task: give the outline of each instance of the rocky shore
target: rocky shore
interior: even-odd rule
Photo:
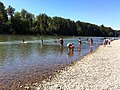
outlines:
[[[53,78],[49,81],[43,81],[42,84],[34,83],[35,84],[31,87],[26,86],[25,88],[27,89],[38,90],[120,90],[120,40],[116,40],[112,42],[110,46],[105,46],[101,45],[95,52],[91,53],[86,56],[84,56],[81,60],[74,62],[71,66],[67,67],[63,70],[62,70]]]

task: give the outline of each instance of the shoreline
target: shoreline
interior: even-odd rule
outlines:
[[[42,84],[35,83],[31,86],[26,86],[23,88],[29,88],[39,90],[55,90],[59,89],[64,90],[99,90],[106,89],[115,90],[120,89],[120,70],[120,49],[119,51],[120,44],[120,40],[115,40],[111,42],[111,46],[105,47],[102,45],[99,46],[96,50],[91,53],[88,54],[84,56],[79,60],[76,60],[66,67],[56,72],[54,77],[53,78],[49,77],[48,81],[43,80],[42,83]]]
[[[89,53],[89,49],[87,49],[88,53],[84,54],[83,54],[81,50],[80,53],[78,51],[75,51],[73,56],[72,57],[72,58],[67,56],[69,55],[64,51],[61,55],[61,53],[59,49],[59,46],[58,48],[54,48],[57,50],[58,55],[63,56],[62,58],[61,56],[58,60],[55,58],[53,58],[53,60],[56,59],[55,61],[56,61],[60,63],[50,64],[50,66],[48,62],[48,66],[46,63],[46,66],[45,66],[40,63],[42,59],[41,58],[38,62],[37,60],[39,59],[32,60],[34,61],[31,62],[35,61],[33,62],[37,61],[39,64],[32,64],[28,62],[27,64],[21,63],[16,63],[18,64],[13,70],[13,71],[8,69],[4,69],[6,70],[0,68],[0,69],[5,72],[1,72],[0,79],[0,89],[19,89],[24,90],[24,86],[30,86],[30,87],[36,83],[36,82],[38,83],[42,83],[43,79],[44,80],[50,81],[48,80],[50,79],[56,75],[56,73],[58,73],[62,71],[66,67],[71,66],[69,65],[74,65],[74,60],[78,60],[80,55],[80,57],[82,56],[83,58],[83,56],[88,54]],[[20,59],[16,60],[18,62],[22,60],[22,62],[26,60],[26,61],[29,59],[21,60],[23,59],[19,60]],[[27,49],[23,47],[27,47],[25,46],[20,46],[23,48],[26,50]],[[22,55],[28,57],[30,56],[27,56],[27,53],[24,54],[26,55]],[[39,53],[41,53],[42,49],[41,50],[40,48]],[[64,55],[66,58],[66,60],[64,57],[63,59]],[[20,65],[21,68],[18,68],[19,66]],[[95,46],[96,49],[96,47],[99,43]],[[66,46],[65,49],[67,49]],[[53,49],[55,52],[56,52],[54,49]],[[51,44],[50,47],[51,49]],[[19,57],[19,52],[18,55]],[[77,57],[78,54],[78,59]],[[9,72],[6,71],[8,70]],[[35,46],[37,46],[36,44]],[[77,50],[77,46],[76,49]],[[23,49],[22,50],[23,53]],[[14,63],[13,61],[12,63]],[[16,65],[15,63],[14,65]],[[15,45],[16,47],[16,44]],[[39,48],[39,45],[38,46]],[[35,52],[34,53],[35,55]],[[9,62],[9,59],[8,60]],[[30,66],[27,66],[28,65]]]

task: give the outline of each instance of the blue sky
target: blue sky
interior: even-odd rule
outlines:
[[[9,7],[7,6],[10,5],[15,8],[15,11],[20,11],[24,8],[25,9],[29,12],[34,14],[37,15],[41,13],[45,13],[49,16],[53,17],[54,16],[58,16],[76,21],[79,20],[85,22],[94,23],[92,24],[102,25],[102,24],[109,27],[112,27],[113,29],[120,30],[120,0],[0,0],[1,1],[4,3],[5,7]]]

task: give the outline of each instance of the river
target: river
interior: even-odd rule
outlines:
[[[81,51],[78,51],[78,39],[79,37],[67,36],[63,37],[64,41],[64,43],[63,47],[60,47],[59,42],[59,36],[55,37],[56,36],[39,36],[13,35],[0,35],[0,89],[5,90],[7,90],[12,89],[12,90],[16,89],[20,89],[20,86],[23,86],[27,84],[31,85],[36,82],[39,83],[43,80],[50,76],[54,72],[59,69],[67,65],[76,60],[78,60],[82,57],[90,52],[89,43],[86,43],[86,38],[88,37],[81,37],[82,43]],[[92,37],[94,42],[93,46],[92,47],[92,51],[94,51],[101,43],[102,45],[103,37]],[[68,55],[67,44],[68,43],[74,43],[75,47],[74,52],[72,55]],[[41,37],[43,40],[43,44],[41,44]],[[56,42],[55,44],[53,38],[56,38]],[[22,43],[22,40],[24,39],[26,43]],[[90,37],[87,38],[91,39],[90,38]]]

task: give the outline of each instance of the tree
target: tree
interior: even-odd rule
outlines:
[[[0,23],[5,22],[9,21],[8,20],[7,14],[5,8],[4,4],[0,1],[0,19],[1,19]]]
[[[21,17],[24,19],[25,19],[28,12],[24,9],[22,9],[20,15],[21,13]]]
[[[79,21],[76,22],[77,33],[78,35],[82,35],[83,34],[81,26],[81,22]]]
[[[80,21],[74,22],[73,20],[67,19],[60,17],[54,16],[56,17],[50,17],[45,14],[39,14],[39,15],[35,17],[33,14],[28,12],[27,10],[23,9],[22,8],[21,12],[15,12],[15,8],[14,8],[11,6],[9,6],[5,11],[5,7],[3,3],[1,1],[0,3],[0,33],[5,34],[33,34],[50,35],[73,35],[90,36],[118,36],[120,33],[119,31],[116,31],[109,27],[106,27],[103,25],[100,26],[86,22],[82,22]],[[9,14],[9,18],[8,20],[8,16]]]
[[[12,18],[14,14],[15,8],[14,8],[9,5],[7,9],[8,16],[9,14],[11,19]]]

